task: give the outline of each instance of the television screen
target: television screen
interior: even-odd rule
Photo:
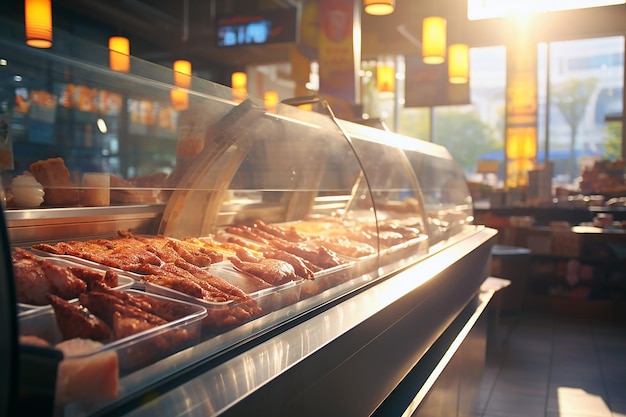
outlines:
[[[295,8],[285,9],[267,11],[244,15],[240,14],[218,17],[216,21],[217,39],[217,47],[228,47],[277,43],[295,42],[296,38],[296,27],[297,17]]]

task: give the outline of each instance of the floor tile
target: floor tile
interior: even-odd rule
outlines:
[[[488,355],[481,388],[479,406],[474,417],[626,417],[626,326],[601,321],[572,319],[530,312],[523,312],[515,317],[508,317],[500,322],[499,341],[498,349]]]

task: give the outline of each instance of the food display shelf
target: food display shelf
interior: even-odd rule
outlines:
[[[474,224],[472,200],[460,166],[444,146],[337,118],[326,101],[320,114],[283,104],[268,110],[263,100],[193,76],[192,88],[181,91],[172,84],[172,70],[131,57],[132,70],[124,74],[107,68],[108,50],[55,31],[55,43],[72,47],[38,51],[10,38],[21,31],[2,24],[0,43],[11,65],[25,75],[46,80],[35,88],[50,94],[54,109],[48,122],[54,146],[43,152],[31,131],[20,132],[14,151],[15,165],[2,170],[6,204],[2,211],[7,250],[2,260],[7,272],[0,288],[1,300],[16,308],[9,249],[71,243],[78,246],[99,239],[105,248],[83,247],[85,257],[98,250],[99,263],[64,255],[45,255],[102,270],[116,266],[136,282],[127,291],[189,304],[198,310],[191,331],[200,337],[147,363],[127,358],[122,350],[114,350],[125,363],[114,398],[76,398],[66,403],[56,392],[63,353],[54,348],[40,349],[8,330],[2,334],[0,347],[20,365],[7,378],[16,413],[59,417],[241,415],[375,415],[411,373],[429,373],[428,358],[442,359],[449,349],[442,340],[464,326],[470,309],[480,313],[481,283],[487,278],[495,230]],[[13,181],[27,169],[44,192],[40,206],[28,207],[11,193]],[[111,185],[87,188],[97,193],[125,197],[102,207],[90,207],[83,179],[96,169]],[[83,139],[75,132],[92,132],[89,150],[96,161],[88,161],[67,141]],[[117,107],[86,109],[82,105],[91,92],[121,104]],[[101,115],[112,128],[106,136],[95,132],[94,124]],[[118,237],[139,237],[131,247],[120,247],[109,241]],[[216,239],[215,246],[186,246],[192,238]],[[175,107],[170,98],[182,91],[189,100],[184,108]],[[146,325],[132,311],[124,310],[127,322]],[[39,117],[37,103],[32,103],[33,112],[20,114],[21,120]],[[252,286],[257,279],[267,280],[268,288]],[[50,318],[51,308],[31,315]],[[32,145],[33,153],[23,153],[22,142]],[[51,197],[68,196],[64,205]],[[137,204],[148,195],[150,204]],[[17,323],[18,312],[8,312]],[[60,155],[49,158],[49,149]]]

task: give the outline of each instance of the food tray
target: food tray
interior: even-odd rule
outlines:
[[[383,269],[383,273],[387,273],[413,263],[428,252],[428,235],[423,235],[394,246],[380,250],[380,265]]]
[[[62,267],[85,267],[89,268],[89,266],[56,256],[40,256],[38,252],[36,255],[57,266]],[[114,289],[124,289],[132,287],[135,283],[135,279],[130,276],[124,271],[115,270],[118,274],[118,285]],[[36,305],[24,303],[17,303],[18,307],[18,313],[20,314],[29,313],[36,310],[50,308],[50,305]],[[101,268],[92,268],[100,271],[107,270]]]
[[[198,343],[201,335],[200,322],[207,315],[205,307],[190,303],[126,288],[125,292],[146,294],[150,297],[180,304],[188,314],[176,320],[167,323],[112,342],[103,344],[103,346],[86,354],[65,357],[70,359],[93,358],[100,354],[114,352],[118,357],[119,374],[123,375],[133,372],[185,348]],[[56,320],[53,308],[46,308],[18,318],[19,322],[19,331],[21,336],[36,336],[54,345],[62,341],[62,335]]]
[[[314,280],[306,280],[302,283],[301,296],[301,300],[318,294],[328,289],[336,286],[362,275],[356,267],[361,261],[344,257],[341,258],[346,262],[333,268],[325,269],[314,273]]]
[[[215,275],[238,287],[247,294],[254,298],[264,314],[275,311],[299,301],[302,286],[304,280],[291,281],[278,286],[260,287],[257,283],[259,279],[253,279],[248,273],[236,270],[230,261],[224,261],[210,266],[209,271]]]
[[[248,301],[231,300],[223,302],[212,302],[200,299],[170,288],[146,281],[145,290],[149,293],[156,294],[200,305],[207,310],[207,315],[202,324],[203,330],[207,335],[218,334],[233,328],[262,315],[279,309],[298,301],[300,297],[301,281],[292,281],[279,286],[258,289],[258,280],[254,280],[247,274],[235,271],[229,261],[230,267],[223,263],[212,265],[209,269],[213,274],[236,286],[251,297]],[[251,312],[250,316],[244,312]]]

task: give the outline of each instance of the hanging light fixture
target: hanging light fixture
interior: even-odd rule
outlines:
[[[130,68],[130,47],[128,38],[117,36],[109,37],[109,52],[110,68],[116,71],[123,72],[129,72]]]
[[[393,92],[395,88],[395,69],[393,66],[386,63],[378,63],[376,68],[377,86],[379,92]]]
[[[235,90],[245,93],[247,92],[247,74],[244,72],[233,72],[231,78],[231,87]]]
[[[275,91],[266,91],[264,94],[265,103],[265,107],[268,112],[274,112],[276,111],[279,100],[279,96],[277,92]]]
[[[25,0],[25,23],[26,43],[30,46],[40,48],[50,48],[52,45],[52,17],[51,0]]]
[[[423,62],[427,64],[440,64],[445,61],[446,49],[446,21],[443,17],[435,16],[431,16],[423,19],[422,50]]]
[[[191,79],[192,69],[191,62],[187,60],[176,60],[173,65],[174,77],[174,82],[178,87],[189,88],[191,87]]]
[[[191,85],[191,76],[192,70],[191,62],[187,60],[177,60],[173,62],[174,84],[178,87],[190,89]],[[177,110],[186,110],[188,107],[188,100],[189,102],[188,92],[178,88],[170,90],[171,100],[173,107]]]
[[[364,0],[364,8],[365,12],[371,15],[387,15],[393,13],[395,6],[395,0]]]
[[[448,53],[448,70],[449,82],[453,84],[463,84],[469,82],[469,48],[467,44],[456,43],[449,46]]]

